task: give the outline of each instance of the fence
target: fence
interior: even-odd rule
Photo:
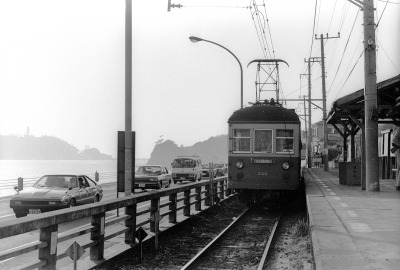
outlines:
[[[160,190],[154,192],[135,194],[128,197],[119,198],[101,202],[94,204],[59,210],[35,216],[29,216],[0,223],[0,240],[6,238],[39,230],[39,237],[38,241],[22,247],[9,250],[0,253],[0,262],[38,249],[38,259],[26,265],[21,265],[16,269],[56,269],[57,261],[68,256],[65,252],[57,252],[57,244],[90,233],[90,241],[81,246],[85,249],[90,248],[90,260],[103,260],[105,241],[125,233],[125,243],[129,245],[136,245],[135,236],[136,228],[148,224],[152,233],[159,229],[159,219],[153,217],[157,216],[161,217],[168,216],[170,223],[177,223],[177,213],[182,210],[184,216],[190,216],[192,204],[197,212],[202,210],[202,200],[206,207],[213,206],[213,197],[217,196],[221,200],[230,195],[230,191],[227,187],[227,177],[221,177],[210,181],[203,181],[172,188]],[[91,222],[89,226],[65,233],[58,233],[59,224],[86,218],[91,216]],[[118,209],[125,207],[125,214],[105,219],[106,212]],[[151,207],[137,213],[137,203],[150,201]],[[117,230],[111,229],[112,225],[123,221],[125,226]],[[137,223],[137,217],[148,214],[142,222]],[[160,200],[164,197],[168,197],[168,202],[160,205]],[[167,210],[161,213],[161,209]],[[183,194],[182,198],[177,197]]]

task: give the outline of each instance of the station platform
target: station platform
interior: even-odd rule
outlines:
[[[380,179],[380,192],[367,192],[359,186],[351,186],[339,184],[339,176],[338,169],[330,168],[330,172],[325,172],[323,168],[311,168],[304,171],[306,187],[306,195],[313,255],[316,270],[335,269],[400,269],[400,191],[395,191],[395,179]]]

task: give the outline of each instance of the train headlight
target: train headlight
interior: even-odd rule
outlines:
[[[287,170],[291,167],[290,166],[289,162],[285,162],[282,164],[282,168],[285,170]]]
[[[242,160],[238,160],[235,164],[235,165],[238,169],[242,169],[244,166],[244,164]]]

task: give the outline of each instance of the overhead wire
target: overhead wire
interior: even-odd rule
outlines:
[[[346,79],[342,86],[338,92],[335,98],[334,99],[336,100],[338,96],[344,87],[348,80],[354,70],[354,69],[358,63],[361,57],[364,53],[365,50],[363,50],[360,55],[353,67]]]
[[[330,91],[338,74],[339,70],[341,65],[349,43],[350,38],[356,22],[358,17],[359,13],[360,10],[358,10],[350,32],[344,49],[342,55],[337,69],[335,74],[328,91],[327,93],[329,94]]]

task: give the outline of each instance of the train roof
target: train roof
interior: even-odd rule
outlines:
[[[243,108],[234,112],[229,119],[227,123],[242,122],[269,122],[292,123],[299,123],[300,121],[298,116],[294,110],[287,109],[282,107],[278,104],[279,105],[260,104],[256,104],[250,107]]]

